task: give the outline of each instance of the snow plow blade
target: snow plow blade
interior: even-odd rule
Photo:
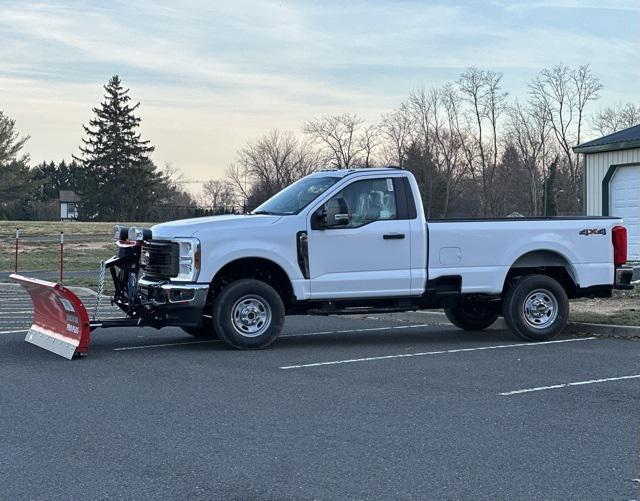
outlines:
[[[26,336],[25,341],[68,359],[87,354],[90,340],[90,325],[88,313],[82,301],[71,291],[60,284],[27,277],[17,274],[11,274],[10,278],[21,285],[29,294],[33,303],[34,313],[33,323]]]

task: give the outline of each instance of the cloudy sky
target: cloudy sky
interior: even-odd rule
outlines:
[[[67,159],[78,150],[84,124],[101,98],[103,85],[112,74],[119,74],[135,100],[140,100],[144,135],[157,147],[153,158],[159,165],[169,161],[192,179],[220,178],[243,144],[272,128],[299,130],[305,120],[324,113],[355,112],[371,121],[398,105],[412,89],[452,81],[470,64],[504,73],[504,85],[512,96],[526,97],[526,84],[542,68],[561,61],[570,65],[589,63],[604,85],[599,106],[629,101],[640,103],[640,0],[623,0],[365,1],[195,1],[78,1],[36,2],[0,0],[0,110],[15,118],[20,131],[31,136],[26,148],[34,161]]]

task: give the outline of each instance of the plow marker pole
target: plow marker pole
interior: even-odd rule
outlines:
[[[15,256],[14,269],[14,273],[18,274],[18,260],[19,242],[19,238],[20,228],[16,226],[15,247]]]
[[[60,278],[59,282],[61,286],[63,285],[63,281],[64,259],[64,233],[62,230],[60,233]]]

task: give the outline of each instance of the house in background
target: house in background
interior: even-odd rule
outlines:
[[[574,152],[584,154],[584,180],[585,184],[584,199],[585,216],[618,216],[623,218],[628,231],[628,260],[640,261],[640,124],[603,137],[583,143],[573,148]]]
[[[74,191],[60,190],[59,195],[59,208],[60,220],[75,220],[78,218],[77,205],[79,198]]]

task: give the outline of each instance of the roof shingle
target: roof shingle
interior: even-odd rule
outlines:
[[[594,140],[583,143],[573,148],[574,152],[581,153],[593,153],[603,151],[607,151],[640,147],[640,125],[637,125],[621,130]]]

